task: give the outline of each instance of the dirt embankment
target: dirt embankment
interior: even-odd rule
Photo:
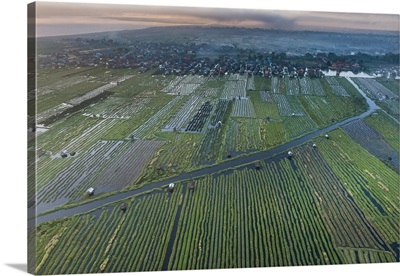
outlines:
[[[113,92],[107,91],[103,91],[103,92],[93,97],[80,102],[80,103],[71,107],[56,115],[52,116],[48,118],[41,123],[44,125],[49,125],[55,122],[56,121],[61,119],[69,115],[81,110],[94,103],[98,102],[98,101],[108,97],[113,94]]]

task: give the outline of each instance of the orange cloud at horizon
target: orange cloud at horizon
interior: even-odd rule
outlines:
[[[315,30],[338,31],[346,30],[357,31],[399,31],[399,15],[385,14],[369,14],[321,12],[286,11],[208,8],[198,8],[125,5],[66,3],[37,2],[37,36],[44,36],[70,34],[88,32],[96,32],[113,30],[136,29],[157,26],[190,25],[208,25],[254,27],[272,29],[295,30]]]

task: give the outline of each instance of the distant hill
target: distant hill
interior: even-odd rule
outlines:
[[[324,32],[314,31],[294,31],[272,30],[255,28],[227,27],[219,27],[211,26],[207,27],[195,26],[175,26],[173,27],[152,27],[144,29],[107,32],[68,36],[39,38],[39,43],[48,44],[52,41],[59,41],[66,38],[104,38],[111,39],[122,42],[127,44],[139,41],[171,43],[194,43],[199,44],[204,43],[219,46],[225,45],[234,46],[241,48],[251,48],[266,51],[283,51],[301,54],[309,52],[334,52],[338,54],[348,54],[352,52],[362,52],[371,54],[380,53],[395,53],[399,51],[399,34],[391,32],[353,33]]]

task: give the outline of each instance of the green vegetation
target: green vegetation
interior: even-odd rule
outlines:
[[[200,142],[201,136],[198,134],[188,134],[184,133],[180,134],[176,134],[171,132],[163,132],[161,133],[156,133],[154,136],[160,140],[165,141],[164,145],[159,148],[152,157],[150,161],[144,169],[140,182],[152,182],[171,177],[183,172],[188,171],[192,168],[191,160],[195,150],[197,149]]]
[[[364,119],[365,121],[381,134],[390,145],[395,149],[400,150],[399,125],[398,123],[388,116],[383,112],[379,110]]]
[[[255,88],[256,91],[262,91],[266,90],[270,91],[271,89],[271,80],[272,79],[261,76],[254,76],[254,80]]]
[[[66,67],[58,69],[50,69],[46,68],[42,69],[38,69],[37,85],[38,89],[37,96],[37,112],[40,113],[44,112],[61,104],[90,92],[95,89],[100,87],[113,81],[117,81],[120,77],[133,75],[137,74],[136,71],[125,69],[112,70],[102,67]]]
[[[391,192],[397,186],[396,179],[398,175],[354,142],[341,129],[329,133],[330,139],[317,139],[318,148],[314,149],[306,144],[293,149],[294,159],[290,161],[282,156],[266,162],[261,162],[261,169],[257,170],[251,165],[195,179],[195,190],[190,190],[185,182],[178,182],[172,194],[157,190],[125,200],[128,205],[126,213],[121,211],[118,204],[106,206],[91,213],[42,224],[38,228],[38,273],[80,273],[137,271],[197,269],[205,269],[338,264],[396,262],[396,253],[390,245],[399,243],[396,221],[400,212],[395,203],[396,194]],[[373,200],[365,191],[374,195]],[[66,260],[60,261],[61,254]]]
[[[362,97],[355,87],[345,78],[343,77],[336,77],[336,80],[350,95],[355,97],[362,98]]]
[[[375,80],[393,92],[399,96],[400,96],[400,80],[396,79],[386,78],[376,78]]]
[[[365,93],[372,99],[376,101],[376,104],[393,116],[398,117],[400,113],[399,100],[399,91],[391,91],[397,85],[394,83],[384,82],[385,85],[382,84],[382,79],[380,82],[373,79],[360,79],[354,78],[353,80],[359,87]],[[388,85],[391,89],[387,88]]]
[[[353,141],[343,131],[337,130],[330,133],[331,139],[321,142],[318,147],[329,165],[341,180],[345,189],[351,196],[370,222],[371,226],[376,227],[379,232],[389,244],[395,243],[399,243],[398,230],[396,221],[400,213],[398,206],[398,193],[394,192],[398,189],[398,174],[394,171],[390,169],[382,162],[368,153],[365,149]]]
[[[127,137],[131,134],[133,130],[137,129],[158,113],[160,110],[174,99],[174,97],[161,92],[157,92],[154,97],[150,97],[139,106],[136,101],[136,108],[138,108],[140,112],[132,111],[130,113],[132,117],[128,119],[120,120],[107,132],[102,135],[102,139],[123,139]],[[166,122],[169,117],[163,117],[153,123],[157,124],[153,126],[153,129],[149,130],[148,134],[154,134],[157,130],[157,128],[161,128],[164,123]],[[172,108],[172,112],[177,109],[184,99],[182,99],[177,102],[179,103],[174,103]],[[135,102],[132,99],[131,103]],[[141,99],[146,99],[144,98],[138,98]]]
[[[124,272],[144,270],[161,270],[168,243],[177,209],[181,201],[182,190],[178,187],[172,195],[156,193],[143,198],[132,199],[126,202],[128,206],[126,212],[122,212],[118,206],[105,207],[93,213],[51,222],[40,225],[37,230],[38,238],[37,248],[38,264],[36,272],[40,274],[66,274],[75,273]]]
[[[132,77],[122,82],[117,86],[109,90],[115,93],[116,96],[127,98],[132,98],[141,93],[144,96],[155,96],[156,92],[161,90],[163,87],[162,83],[164,83],[167,81],[163,77],[159,76],[152,75],[153,71],[150,71],[143,74],[136,74]]]
[[[318,137],[292,149],[293,159],[289,160],[284,152],[255,163],[243,164],[239,158],[273,148],[344,119],[358,115],[367,110],[367,102],[346,78],[313,79],[307,78],[270,78],[233,74],[221,76],[152,76],[153,72],[140,73],[135,70],[118,70],[102,68],[41,69],[39,77],[43,94],[39,95],[42,115],[49,116],[51,109],[68,100],[87,93],[99,84],[114,83],[109,89],[112,94],[52,123],[50,129],[38,136],[37,183],[37,205],[45,204],[44,212],[75,206],[127,190],[141,187],[210,165],[210,175],[194,178],[195,189],[190,189],[187,179],[175,182],[173,194],[156,189],[123,200],[127,205],[127,211],[120,210],[119,202],[113,202],[84,214],[40,224],[37,228],[37,274],[123,272],[134,271],[231,268],[384,262],[394,262],[400,257],[394,250],[400,244],[396,222],[400,213],[398,206],[398,172],[371,154],[339,128],[329,133],[330,139]],[[369,124],[395,149],[399,149],[398,124],[381,111],[376,111],[353,126],[352,131]],[[231,159],[235,165],[221,172],[211,167]],[[184,131],[191,121],[202,123],[193,131]],[[206,101],[212,110],[203,115],[199,110]],[[87,187],[94,187],[97,193],[92,197],[86,196]],[[62,149],[75,155],[59,156]],[[93,79],[94,83],[86,82],[85,78]]]
[[[364,108],[364,99],[358,94],[351,97],[334,95],[327,81],[269,78],[257,76],[251,79],[256,87],[261,82],[268,85],[272,82],[279,94],[263,91],[247,91],[250,100],[220,101],[221,92],[232,93],[227,88],[235,90],[234,94],[242,92],[247,76],[231,75],[206,78],[168,76],[170,77],[153,76],[151,71],[140,75],[136,73],[112,88],[113,95],[101,100],[74,114],[55,122],[49,130],[38,137],[38,144],[42,152],[38,162],[38,181],[40,188],[51,181],[59,173],[72,165],[72,159],[54,158],[60,151],[76,152],[81,155],[99,140],[130,140],[133,134],[134,139],[149,139],[167,141],[151,158],[140,174],[140,178],[136,183],[146,183],[169,177],[207,165],[219,163],[229,156],[237,157],[251,152],[267,150],[295,138],[332,123],[332,119],[339,120],[361,113]],[[192,93],[201,97],[206,97],[216,106],[206,124],[207,128],[200,133],[181,133],[180,130],[168,133],[159,132],[171,119],[180,120],[181,112],[190,96],[170,95],[162,91],[173,91],[174,87],[188,94],[184,84],[200,84]],[[53,84],[65,83],[65,79],[79,78],[81,73],[102,78],[125,76],[128,71],[134,74],[135,70],[106,70],[104,68],[80,69],[76,72],[66,69],[55,70],[52,80]],[[335,85],[344,85],[348,94],[352,94],[350,84],[347,80],[338,78]],[[192,111],[185,120],[189,121],[196,111]],[[222,126],[215,127],[219,119],[223,122]],[[83,187],[73,193],[76,197],[80,197],[77,191]],[[306,93],[312,93],[320,96],[314,96]],[[343,109],[344,103],[349,108]],[[99,76],[103,73],[108,77]],[[258,118],[244,118],[249,116]]]
[[[73,84],[64,88],[59,90],[55,90],[39,96],[37,102],[37,112],[39,113],[43,112],[60,104],[65,103],[72,99],[83,95],[91,91],[104,85],[106,83],[96,82],[78,82],[80,83]]]
[[[252,102],[257,118],[265,119],[269,117],[269,118],[273,118],[276,120],[280,120],[281,118],[279,114],[278,109],[276,104],[271,102],[265,102],[261,97],[261,95],[259,91],[255,91],[251,92],[247,92]]]

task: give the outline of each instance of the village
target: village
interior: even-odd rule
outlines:
[[[123,68],[138,69],[143,73],[153,69],[155,75],[213,75],[238,74],[258,75],[267,77],[274,76],[282,77],[286,75],[290,77],[304,76],[315,77],[322,77],[327,70],[335,70],[338,74],[342,71],[350,71],[356,74],[366,69],[358,59],[351,59],[326,53],[305,54],[301,56],[275,52],[257,52],[253,49],[238,49],[236,45],[218,47],[204,43],[198,45],[193,43],[178,44],[147,42],[138,42],[132,45],[103,39],[96,40],[76,38],[65,41],[65,49],[48,55],[39,55],[38,60],[41,68],[62,68],[68,66],[75,66],[80,67],[87,66],[91,67],[102,66],[113,69]],[[399,68],[394,67],[390,68],[380,68],[379,73],[395,78],[398,76]],[[216,54],[208,56],[202,53],[209,53],[215,50]],[[82,47],[93,49],[91,50],[82,50]]]

